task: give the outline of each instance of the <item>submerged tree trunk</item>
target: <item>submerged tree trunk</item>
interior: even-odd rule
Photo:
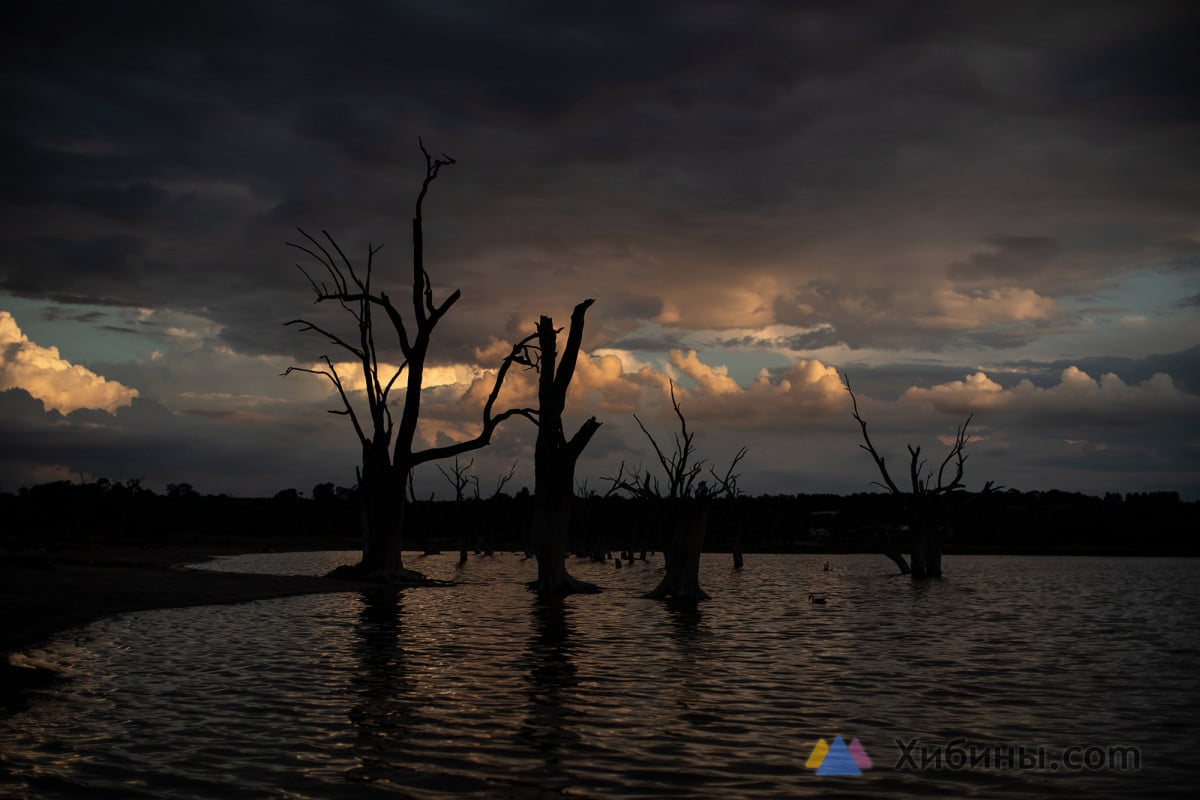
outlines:
[[[364,529],[364,546],[362,559],[354,570],[358,575],[377,576],[396,583],[422,582],[426,579],[421,573],[405,569],[403,562],[403,535],[407,502],[404,488],[408,473],[401,475],[395,467],[379,470],[369,470],[363,474],[360,487],[362,503],[361,518]]]
[[[578,458],[601,424],[593,417],[589,418],[568,442],[564,436],[562,419],[567,391],[575,368],[582,337],[585,313],[593,301],[588,299],[576,306],[572,314],[568,339],[556,372],[557,334],[550,317],[541,316],[537,328],[538,345],[540,349],[538,431],[535,447],[535,488],[532,543],[538,563],[538,578],[529,587],[543,596],[599,592],[599,587],[576,579],[568,573],[565,562],[574,494],[575,469]]]
[[[406,572],[403,566],[402,553],[402,534],[406,502],[402,493],[388,493],[383,488],[364,493],[362,516],[364,527],[364,552],[358,569],[368,574],[379,573],[389,577],[396,576]]]
[[[932,529],[925,524],[913,527],[912,536],[911,572],[913,579],[941,578],[942,538],[939,531]]]
[[[573,502],[573,477],[562,482],[555,476],[548,481],[540,480],[537,487],[534,508],[532,532],[532,545],[538,566],[538,576],[536,581],[530,584],[530,588],[542,596],[576,593],[595,593],[600,591],[596,585],[578,579],[570,575],[566,567],[567,541],[570,527],[571,509]]]
[[[664,508],[671,527],[671,536],[664,553],[666,564],[665,575],[657,587],[645,596],[656,599],[671,598],[682,600],[698,601],[710,599],[700,586],[698,572],[706,529],[709,504],[708,499],[694,498],[665,500]]]
[[[901,553],[899,548],[888,533],[881,532],[877,532],[877,542],[882,553],[897,565],[901,575],[909,575],[911,571],[910,565]]]
[[[914,496],[910,504],[911,524],[911,557],[912,579],[942,578],[941,565],[942,536],[940,521],[945,511],[943,498]]]
[[[423,201],[442,167],[456,163],[448,156],[433,157],[420,143],[427,167],[412,217],[412,317],[408,322],[386,292],[371,290],[373,261],[380,248],[369,246],[365,271],[359,274],[331,235],[318,239],[300,230],[307,243],[289,243],[322,266],[316,277],[303,270],[319,302],[337,302],[356,322],[357,336],[344,336],[300,317],[285,324],[318,333],[353,357],[361,372],[368,414],[359,414],[334,360],[325,355],[318,367],[289,367],[284,374],[303,372],[326,377],[339,394],[343,408],[331,412],[348,418],[362,447],[363,461],[359,484],[364,537],[362,558],[357,566],[336,570],[337,574],[381,575],[391,582],[424,582],[424,576],[404,569],[402,557],[403,516],[407,478],[416,465],[463,454],[487,445],[500,422],[528,410],[511,409],[495,415],[494,407],[508,371],[514,362],[526,363],[527,342],[517,343],[496,372],[494,385],[483,407],[482,429],[474,439],[414,451],[423,389],[422,379],[431,338],[439,322],[462,295],[457,289],[438,304],[434,299],[434,285],[424,263]],[[385,313],[395,333],[403,365],[379,370],[393,360],[393,355],[383,356],[375,346],[379,332],[372,319],[375,312]],[[392,389],[403,385],[403,407],[397,414],[389,405]]]
[[[744,564],[742,527],[741,522],[735,523],[735,527],[731,543],[732,556],[734,569],[742,569]]]

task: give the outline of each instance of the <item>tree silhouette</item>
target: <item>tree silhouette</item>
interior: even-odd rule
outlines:
[[[844,385],[852,400],[852,416],[860,425],[863,441],[859,446],[871,456],[882,478],[883,483],[873,482],[902,501],[909,529],[909,547],[911,566],[904,560],[899,543],[888,533],[882,534],[881,539],[885,554],[899,567],[902,574],[911,574],[914,579],[942,578],[941,562],[951,510],[946,498],[964,489],[964,466],[967,458],[966,447],[971,440],[967,430],[974,415],[969,415],[956,430],[955,440],[935,472],[921,456],[921,447],[908,445],[910,490],[904,491],[892,478],[882,455],[878,452],[870,438],[866,421],[860,414],[856,396],[851,388],[848,376],[843,376]],[[989,480],[982,491],[985,495],[998,488]]]
[[[626,478],[623,462],[615,478],[608,478],[615,490],[622,490],[639,499],[652,501],[649,505],[656,507],[670,533],[664,553],[666,570],[663,579],[647,596],[654,599],[673,598],[696,601],[709,598],[700,586],[698,572],[711,500],[719,496],[736,494],[737,475],[733,471],[748,452],[745,447],[739,449],[723,476],[709,468],[706,461],[696,457],[693,432],[689,431],[671,382],[670,393],[673,408],[681,429],[675,434],[673,451],[668,455],[637,416],[635,420],[653,447],[665,478],[665,485],[650,471],[635,467]],[[715,484],[699,479],[707,470]]]
[[[456,536],[459,543],[460,556],[458,564],[463,565],[468,561],[468,532],[463,505],[465,498],[465,489],[472,484],[477,484],[477,479],[470,471],[473,465],[473,459],[461,464],[459,458],[455,457],[453,467],[449,469],[444,468],[440,465],[435,465],[444,478],[453,486],[455,492],[454,501],[454,512],[453,516]]]
[[[421,142],[427,172],[416,200],[412,228],[411,320],[407,322],[387,293],[372,287],[374,259],[380,248],[368,246],[365,268],[360,273],[326,230],[319,239],[300,229],[305,243],[287,243],[317,261],[325,275],[319,281],[298,265],[315,292],[315,303],[336,302],[356,323],[354,337],[344,337],[303,317],[286,323],[324,336],[327,341],[352,355],[364,384],[366,415],[357,410],[342,376],[330,356],[322,355],[323,367],[290,367],[284,374],[299,371],[325,376],[337,391],[343,407],[329,412],[348,417],[362,449],[358,485],[364,533],[363,555],[356,571],[382,575],[394,583],[425,580],[420,574],[404,569],[402,557],[406,482],[414,466],[459,455],[488,445],[497,425],[520,410],[514,409],[494,414],[494,406],[508,370],[523,348],[519,343],[498,368],[493,387],[482,410],[482,428],[475,438],[449,445],[413,450],[420,412],[422,381],[432,334],[438,323],[461,296],[457,289],[440,302],[435,302],[432,282],[424,263],[423,204],[429,189],[443,167],[456,163],[448,156],[432,157]],[[375,321],[375,312],[381,311],[390,323],[403,361],[398,367],[389,367],[381,356]],[[391,392],[403,373],[405,377],[403,401],[396,420],[391,407]]]
[[[566,343],[560,357],[557,348],[557,331],[550,316],[541,316],[535,334],[537,345],[527,349],[526,362],[538,370],[538,409],[534,412],[521,412],[538,426],[535,448],[535,482],[532,544],[538,563],[538,577],[529,587],[544,596],[600,591],[595,585],[578,580],[568,573],[565,562],[574,492],[575,469],[578,458],[601,425],[594,416],[586,420],[569,440],[565,436],[563,421],[567,394],[576,366],[584,328],[586,313],[594,301],[588,298],[574,307]]]

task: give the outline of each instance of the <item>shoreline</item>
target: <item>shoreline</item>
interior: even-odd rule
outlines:
[[[9,656],[37,646],[57,635],[120,614],[169,608],[233,604],[300,595],[360,591],[384,588],[377,584],[316,576],[285,576],[182,569],[184,564],[197,563],[219,556],[263,551],[253,547],[223,547],[203,548],[166,546],[149,548],[107,548],[102,556],[85,550],[0,553],[0,713],[18,710],[26,704],[26,691],[53,684],[60,676],[50,669],[14,665]]]

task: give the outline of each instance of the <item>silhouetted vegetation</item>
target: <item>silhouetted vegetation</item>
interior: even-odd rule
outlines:
[[[238,498],[207,494],[156,494],[135,481],[115,482],[102,479],[91,483],[60,481],[22,489],[17,494],[0,494],[0,514],[5,521],[0,540],[7,551],[42,547],[90,545],[224,545],[281,549],[351,549],[361,546],[358,500],[352,489],[322,483],[309,494],[291,488],[271,498]],[[1184,503],[1176,492],[1091,495],[1059,491],[955,493],[959,517],[943,551],[947,553],[1012,553],[1142,555],[1200,555],[1200,503]],[[712,499],[703,551],[729,553],[738,534],[746,553],[877,553],[877,531],[899,527],[902,511],[898,499],[887,493],[784,494]],[[460,512],[467,531],[489,531],[497,551],[524,552],[533,511],[533,493],[522,491],[479,499],[414,501],[409,521],[414,541],[427,541],[437,548],[451,549],[459,546],[451,524]],[[666,550],[672,531],[655,523],[647,500],[592,494],[576,501],[566,552],[590,558],[597,551]]]
[[[89,483],[58,481],[0,495],[0,513],[5,521],[0,540],[8,552],[42,547],[121,544],[168,544],[229,545],[275,549],[355,549],[360,544],[358,499],[352,489],[320,483],[307,497],[302,490],[285,490],[270,498],[244,498],[201,494],[158,494],[142,487],[138,481],[116,482],[102,479]],[[964,491],[953,496],[958,521],[945,544],[945,553],[1160,555],[1200,555],[1200,503],[1182,501],[1176,492],[1110,493],[1102,497],[1053,490],[1028,492],[1010,490],[983,495]],[[745,553],[808,552],[877,552],[877,531],[897,526],[902,513],[897,497],[884,493],[859,493],[850,495],[804,494],[711,499],[705,542],[706,552],[731,552],[734,537],[740,532]],[[490,531],[497,550],[520,552],[526,547],[533,510],[533,494],[525,490],[486,498],[466,498],[460,505],[448,500],[415,500],[409,527],[417,542],[427,537],[436,548],[457,548],[452,521],[460,511],[468,531]],[[593,494],[577,501],[566,552],[589,557],[596,551],[634,549],[665,550],[671,533],[653,523],[646,500]]]

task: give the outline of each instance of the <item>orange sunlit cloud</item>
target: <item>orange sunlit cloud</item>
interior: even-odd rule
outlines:
[[[72,364],[61,357],[57,347],[41,347],[23,334],[13,316],[8,311],[0,311],[0,391],[17,388],[22,389],[41,402],[47,412],[52,409],[64,414],[81,409],[100,409],[114,415],[119,408],[130,405],[139,394],[138,390],[107,379],[80,365]]]
[[[1098,381],[1074,365],[1063,370],[1056,385],[1041,389],[1026,378],[1008,390],[980,371],[968,376],[964,380],[945,383],[928,388],[910,387],[901,398],[902,402],[930,405],[943,412],[960,414],[986,410],[1005,410],[1039,412],[1084,413],[1132,420],[1131,414],[1179,411],[1197,407],[1198,402],[1195,397],[1179,390],[1169,375],[1159,373],[1140,383],[1130,385],[1113,373],[1105,373]]]

